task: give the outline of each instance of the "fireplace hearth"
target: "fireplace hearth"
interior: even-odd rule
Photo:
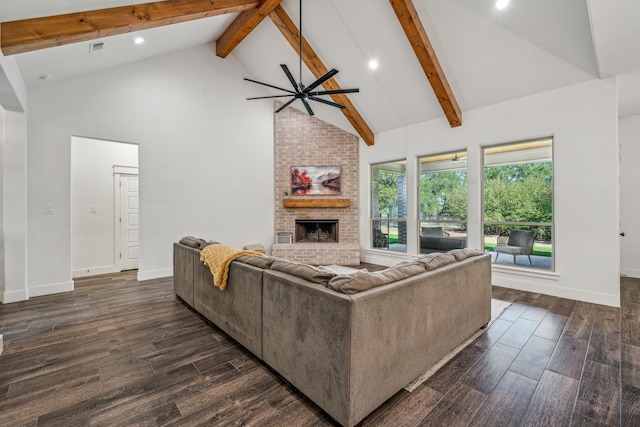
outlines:
[[[295,220],[295,242],[338,243],[338,227],[339,221],[336,219],[307,219],[303,220]]]

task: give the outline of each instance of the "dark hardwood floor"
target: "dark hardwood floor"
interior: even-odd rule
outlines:
[[[0,306],[0,334],[4,335],[4,352],[0,357],[0,426],[83,426],[183,426],[202,425],[231,426],[330,426],[334,423],[323,411],[279,378],[242,347],[183,305],[172,293],[172,278],[137,282],[133,273],[76,280],[76,291]],[[363,426],[584,426],[640,426],[640,280],[621,279],[622,305],[620,309],[496,287],[493,296],[513,303],[488,330],[413,393],[402,390],[364,420]]]

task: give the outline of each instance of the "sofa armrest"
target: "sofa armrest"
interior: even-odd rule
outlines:
[[[173,273],[174,293],[178,296],[186,303],[193,308],[194,304],[194,290],[193,281],[194,277],[193,264],[195,258],[199,257],[200,250],[178,243],[174,243],[173,248]]]
[[[227,288],[223,291],[213,285],[213,279],[209,267],[205,266],[198,258],[194,263],[194,309],[229,335],[258,357],[262,359],[262,309],[263,269],[244,263],[233,261],[230,266]]]
[[[270,270],[264,272],[263,303],[263,360],[336,420],[344,424],[348,418],[349,386],[349,346],[350,342],[349,317],[351,300],[349,296],[332,291],[321,285],[312,283],[283,272]]]

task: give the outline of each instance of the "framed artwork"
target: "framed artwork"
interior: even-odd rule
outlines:
[[[294,166],[291,170],[291,195],[339,195],[341,192],[340,186],[341,172],[341,166]]]

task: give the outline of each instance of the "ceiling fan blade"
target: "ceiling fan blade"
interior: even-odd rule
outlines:
[[[311,108],[305,97],[301,97],[303,98],[300,98],[306,109],[309,115],[312,116],[314,115],[314,113]]]
[[[346,89],[330,90],[313,92],[307,93],[307,95],[312,96],[328,95],[335,94],[356,93],[360,92],[359,91],[359,87],[354,89]]]
[[[335,69],[332,69],[303,90],[305,93],[309,93],[309,92],[329,79],[339,72]]]
[[[299,93],[300,91],[299,87],[295,80],[293,76],[286,65],[281,63],[281,67],[290,81],[295,90],[296,93]]]
[[[290,94],[287,94],[283,95],[276,95],[268,96],[254,97],[246,98],[246,100],[266,99],[274,98],[287,97],[296,96],[291,94]]]
[[[318,98],[314,96],[309,96],[308,99],[328,105],[339,108],[343,109],[346,108],[344,105],[340,104],[330,101],[320,98]]]
[[[288,101],[275,111],[278,113],[285,109],[287,107],[297,99],[296,97],[292,97],[292,99]]]
[[[296,94],[293,91],[269,84],[246,78],[243,79],[250,82],[251,82],[269,87],[287,92],[291,94]]]

